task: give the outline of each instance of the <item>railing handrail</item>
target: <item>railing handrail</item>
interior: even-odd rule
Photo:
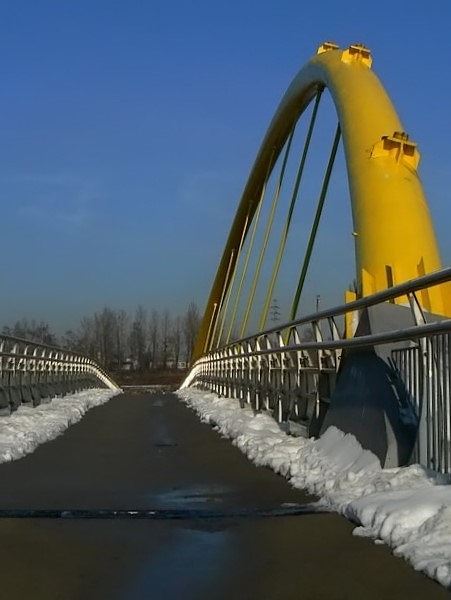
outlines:
[[[12,342],[17,343],[23,344],[27,346],[36,347],[61,352],[65,352],[83,358],[91,359],[82,353],[72,350],[63,348],[58,346],[32,340],[27,340],[27,339],[0,333],[0,341],[4,339]]]
[[[428,319],[414,295],[415,291],[451,280],[451,268],[447,268],[335,308],[324,310],[302,318],[232,342],[209,352],[196,361],[182,387],[196,385],[222,396],[238,399],[241,407],[248,405],[255,411],[267,410],[290,431],[292,426],[301,428],[305,435],[319,435],[323,426],[346,422],[345,431],[362,434],[364,438],[363,446],[373,450],[371,433],[362,433],[358,422],[354,431],[354,409],[345,410],[339,403],[334,405],[340,370],[349,375],[356,364],[369,370],[360,376],[341,380],[347,395],[357,393],[358,402],[387,416],[387,410],[399,410],[399,428],[387,438],[387,452],[380,455],[381,461],[388,460],[387,466],[397,465],[397,461],[412,460],[432,469],[451,474],[451,457],[449,423],[451,408],[449,381],[451,370],[451,318],[432,314]],[[390,329],[392,318],[375,324],[379,331],[342,339],[334,319],[345,312],[354,312],[407,294],[410,318],[404,328]],[[374,404],[372,397],[366,398],[368,388],[360,384],[380,359],[387,366],[380,378],[390,385],[382,403]],[[376,353],[368,368],[359,359],[358,349]],[[315,340],[303,340],[302,325],[310,322]],[[330,326],[331,339],[324,339],[323,322]],[[357,351],[357,363],[353,363],[353,349]],[[325,420],[331,409],[329,421]]]
[[[228,343],[209,352],[218,351],[238,343],[243,343],[275,333],[302,325],[338,316],[375,305],[411,293],[446,282],[451,280],[451,267],[447,267],[431,273],[402,283],[371,295],[334,307],[316,312],[286,323],[265,330],[257,334],[250,335]],[[340,343],[336,347],[343,345],[344,340],[340,340]]]
[[[23,371],[21,363],[25,361],[26,365],[30,364],[34,364],[48,363],[54,365],[63,365],[72,367],[81,367],[89,370],[106,385],[112,389],[118,389],[117,385],[105,371],[91,358],[78,352],[43,343],[28,340],[4,334],[0,334],[0,342],[1,346],[0,355],[0,359],[19,361],[19,368],[14,367],[13,371]],[[44,353],[40,355],[28,354],[29,348],[33,351],[42,350]],[[0,372],[7,371],[11,371],[11,369],[4,369],[0,361]],[[15,352],[14,346],[20,346]],[[5,344],[12,347],[4,348]],[[43,371],[38,369],[39,372]]]
[[[295,344],[286,345],[267,348],[234,354],[226,357],[223,355],[215,357],[214,354],[220,354],[222,350],[238,346],[245,342],[242,340],[238,340],[230,344],[226,347],[220,348],[201,358],[198,363],[205,359],[211,362],[220,362],[226,358],[231,359],[237,359],[256,356],[261,356],[273,354],[280,354],[304,350],[331,350],[359,348],[417,339],[439,333],[451,332],[451,318],[446,320],[414,326],[402,329],[337,340],[311,341],[302,342]],[[257,335],[252,338],[247,338],[246,341],[248,341],[261,336]]]

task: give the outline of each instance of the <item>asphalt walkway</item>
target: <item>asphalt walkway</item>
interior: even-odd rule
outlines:
[[[0,519],[1,598],[43,600],[85,600],[197,599],[271,600],[424,599],[450,598],[446,590],[413,569],[401,559],[393,557],[388,548],[351,535],[353,526],[343,518],[332,514],[253,518],[233,517],[237,511],[272,510],[290,503],[305,503],[314,500],[267,469],[254,467],[238,450],[203,423],[172,394],[126,393],[91,411],[62,436],[39,447],[34,453],[16,462],[0,465],[0,509],[162,509],[204,511],[230,515],[226,518],[150,520],[48,519]]]

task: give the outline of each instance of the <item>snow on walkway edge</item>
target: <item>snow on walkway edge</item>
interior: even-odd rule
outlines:
[[[382,470],[379,459],[371,452],[363,449],[354,436],[342,432],[333,426],[318,440],[287,436],[271,416],[262,413],[256,414],[249,408],[240,409],[238,400],[224,398],[192,388],[184,388],[175,393],[199,414],[202,421],[213,425],[223,436],[228,438],[257,465],[269,467],[287,478],[294,487],[304,489],[320,497],[319,503],[359,524],[353,532],[355,536],[370,537],[379,543],[384,542],[392,548],[395,554],[408,560],[416,570],[420,570],[447,587],[451,587],[451,488],[447,478],[417,465]]]
[[[55,438],[66,430],[69,426],[78,422],[89,409],[105,403],[114,396],[122,392],[122,390],[98,389],[90,389],[60,398],[54,398],[50,402],[33,407],[21,406],[15,412],[8,416],[0,417],[0,463],[16,460],[34,451],[38,445]]]

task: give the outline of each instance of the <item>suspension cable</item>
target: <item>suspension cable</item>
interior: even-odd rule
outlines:
[[[322,211],[327,193],[329,183],[341,135],[340,123],[339,125],[338,123],[329,160],[323,181],[314,221],[311,230],[299,280],[292,306],[290,314],[290,320],[294,320],[297,312],[300,297],[304,284],[308,268],[310,261],[314,243]]]
[[[259,331],[263,330],[265,326],[269,310],[275,284],[277,278],[286,244],[289,230],[294,209],[297,199],[300,185],[308,152],[317,114],[320,101],[323,90],[323,87],[317,93],[305,141],[302,155],[300,160],[287,217],[281,238],[273,270],[259,324]]]
[[[211,345],[210,346],[211,334],[212,330],[217,311],[218,305],[218,303],[214,303],[212,313],[210,319],[207,333],[203,349],[203,354],[206,354]]]
[[[238,269],[238,260],[240,256],[245,239],[246,235],[247,228],[249,220],[249,212],[246,217],[244,226],[237,254],[236,253],[237,259],[235,262],[235,266],[233,270],[225,301],[223,310],[221,316],[221,325],[219,329],[216,346],[219,346],[222,338],[229,308],[230,300],[232,296]]]
[[[224,299],[226,292],[233,262],[235,253],[235,249],[232,249],[230,256],[226,274],[225,282],[222,291],[220,299],[217,310],[218,314],[217,318],[215,320],[209,343],[209,350],[210,352],[214,344],[214,340],[216,333],[216,331],[219,321]],[[219,340],[217,344],[219,346]]]
[[[290,133],[287,143],[282,164],[273,198],[264,236],[261,247],[251,287],[240,331],[240,337],[244,336],[251,308],[254,298],[256,289],[258,282],[262,264],[269,236],[271,231],[275,213],[279,198],[286,167],[296,124],[295,122]]]
[[[252,231],[246,254],[244,263],[236,295],[228,331],[226,339],[226,343],[229,343],[235,322],[240,298],[249,263],[250,258],[254,244],[255,236],[259,219],[268,181],[270,176],[272,163],[275,149],[273,148],[271,153],[265,178],[257,208],[255,213]]]

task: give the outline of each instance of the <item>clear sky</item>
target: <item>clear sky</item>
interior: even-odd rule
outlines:
[[[361,41],[373,50],[373,67],[387,89],[411,138],[419,143],[422,155],[421,174],[431,207],[445,265],[451,264],[450,206],[451,71],[450,0],[381,0],[371,3],[288,0],[191,0],[16,0],[0,2],[0,46],[2,59],[0,168],[2,305],[0,326],[24,317],[47,320],[59,331],[76,326],[81,317],[107,305],[132,311],[138,304],[182,313],[192,299],[203,307],[242,190],[270,119],[290,81],[323,41],[332,39],[342,46]]]

